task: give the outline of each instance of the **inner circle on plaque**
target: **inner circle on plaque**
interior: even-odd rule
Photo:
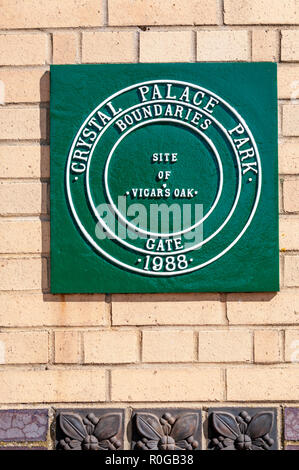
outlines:
[[[106,163],[104,179],[107,198],[114,212],[122,222],[135,231],[147,235],[159,237],[166,237],[177,236],[193,229],[209,217],[215,208],[220,198],[223,186],[223,171],[220,157],[212,141],[200,130],[187,123],[170,122],[162,118],[158,124],[156,118],[154,122],[141,123],[123,134],[115,144],[110,153]],[[162,203],[165,209],[169,212],[168,220],[163,219],[163,208],[161,213],[156,207]],[[138,215],[138,226],[133,223]],[[120,196],[125,203],[118,204]],[[165,231],[165,223],[169,224]],[[125,206],[125,212],[120,211]]]

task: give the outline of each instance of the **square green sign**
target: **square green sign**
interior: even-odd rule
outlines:
[[[275,291],[279,289],[277,136],[277,98],[276,63],[207,63],[201,64],[51,65],[51,292],[57,293],[196,292]]]

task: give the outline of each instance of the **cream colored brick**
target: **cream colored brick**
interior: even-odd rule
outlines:
[[[199,354],[199,362],[252,362],[252,336],[249,331],[239,330],[221,330],[215,331],[200,331],[199,334],[198,344]]]
[[[48,178],[50,175],[50,157],[49,146],[40,146],[36,144],[32,145],[0,145],[1,176],[3,178]]]
[[[31,139],[45,139],[47,136],[47,113],[45,109],[32,108],[2,108],[0,111],[0,140],[3,139],[22,139],[26,140]]]
[[[299,136],[299,105],[297,104],[288,104],[283,106],[283,135],[288,136]]]
[[[28,290],[41,289],[47,283],[45,278],[42,286],[42,274],[46,277],[46,270],[44,264],[41,259],[36,258],[16,259],[2,259],[0,261],[0,290],[8,291],[11,290]]]
[[[134,25],[185,25],[218,24],[220,16],[218,9],[218,4],[217,0],[188,0],[188,3],[184,0],[109,0],[108,21],[111,26]]]
[[[299,332],[298,328],[293,330],[286,330],[285,333],[285,361],[287,362],[298,363],[299,361]]]
[[[153,31],[149,32],[140,33],[140,62],[187,62],[193,60],[193,33],[188,31],[180,32],[156,32]]]
[[[33,332],[16,332],[0,333],[0,348],[1,352],[0,357],[0,364],[42,364],[48,362],[48,332],[35,331]]]
[[[299,139],[294,141],[284,141],[280,142],[279,147],[279,167],[280,173],[293,174],[299,174]]]
[[[236,0],[224,0],[224,20],[225,24],[299,24],[299,9],[297,0],[243,0],[236,2]]]
[[[78,58],[78,52],[79,42],[78,35],[72,31],[67,33],[53,33],[53,64],[69,64],[76,63]]]
[[[223,378],[220,368],[183,367],[178,367],[169,369],[164,368],[160,369],[116,369],[111,371],[112,397],[112,401],[141,401],[152,402],[156,401],[161,402],[178,401],[182,402],[206,400],[211,401],[219,400],[223,399],[224,387]]]
[[[295,289],[287,289],[277,293],[240,293],[228,294],[227,299],[227,313],[230,324],[250,325],[287,324],[299,324],[299,290]]]
[[[298,61],[299,59],[299,30],[283,30],[281,33],[282,37],[281,38],[281,60],[284,61]]]
[[[138,331],[127,331],[96,331],[84,333],[84,362],[87,363],[99,364],[110,363],[129,363],[138,361],[139,356]]]
[[[280,249],[285,250],[299,250],[299,236],[298,238],[299,230],[299,217],[292,217],[284,217],[280,218],[279,229],[280,227]]]
[[[263,367],[254,366],[249,368],[233,368],[227,370],[227,400],[232,401],[284,401],[298,400],[299,388],[299,368],[290,367],[276,368],[267,366]]]
[[[197,61],[245,61],[250,59],[250,45],[248,32],[244,30],[231,31],[225,30],[216,30],[212,31],[197,31]]]
[[[127,31],[114,31],[112,32],[83,32],[82,37],[82,62],[87,63],[118,63],[137,62],[137,38],[135,32]]]
[[[142,362],[190,362],[194,361],[195,344],[195,339],[193,331],[187,330],[170,330],[172,331],[163,330],[159,331],[155,330],[143,330],[142,355]]]
[[[295,212],[299,211],[299,179],[297,180],[293,180],[285,179],[283,184],[284,196],[284,208],[286,212]]]
[[[284,278],[285,286],[292,287],[296,286],[295,287],[299,286],[299,256],[285,256],[285,269]]]
[[[50,226],[49,222],[42,222],[39,220],[6,219],[5,219],[0,220],[0,253],[49,253],[50,247]]]
[[[78,331],[55,331],[55,363],[78,363],[79,359],[79,335]]]
[[[48,52],[47,51],[47,38],[46,34],[40,33],[24,34],[20,33],[16,34],[6,34],[2,33],[0,36],[0,65],[34,65],[45,64]],[[2,14],[3,9],[1,11],[1,18]]]
[[[98,0],[30,0],[2,0],[1,7],[0,28],[4,29],[33,28],[71,27],[88,26],[99,26],[103,25],[103,9],[102,2]]]
[[[0,327],[14,327],[65,326],[104,326],[108,324],[108,320],[105,305],[105,296],[98,294],[70,295],[54,295],[37,293],[15,292],[8,292],[6,293],[0,293]]]
[[[24,69],[11,68],[7,69],[0,69],[0,81],[2,81],[4,85],[4,94],[3,101],[6,103],[41,102],[45,102],[49,101],[49,72],[42,69]]]
[[[299,99],[299,65],[294,64],[290,65],[286,64],[279,64],[277,69],[278,89],[278,98],[283,99]]]
[[[105,371],[100,369],[56,370],[30,370],[13,369],[9,370],[0,370],[0,380],[1,384],[0,391],[0,403],[28,403],[91,402],[100,402],[105,400]]]
[[[274,330],[256,330],[254,333],[254,359],[256,363],[272,363],[279,362],[280,358],[279,349],[279,332]]]
[[[279,35],[278,31],[268,30],[259,30],[257,29],[252,31],[252,61],[279,61]]]
[[[179,325],[226,324],[224,304],[220,302],[220,296],[217,294],[187,293],[189,294],[138,294],[134,295],[126,294],[120,294],[112,295],[112,316],[114,325]]]
[[[26,182],[1,182],[0,183],[0,215],[31,214],[47,213],[47,187],[46,183],[42,183],[36,182],[32,183]]]

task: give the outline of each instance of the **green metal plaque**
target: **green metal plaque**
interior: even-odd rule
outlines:
[[[131,292],[262,291],[275,291],[279,290],[277,135],[277,102],[276,63],[209,63],[202,64],[63,65],[51,67],[51,291],[55,293]]]

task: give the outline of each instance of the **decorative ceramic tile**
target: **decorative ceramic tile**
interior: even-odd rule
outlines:
[[[42,441],[46,440],[48,427],[48,410],[0,410],[0,441]]]
[[[288,440],[295,441],[299,441],[299,408],[286,408],[284,413],[285,431],[285,439]]]
[[[61,410],[57,411],[56,420],[56,446],[57,450],[121,450],[123,446],[124,420],[124,414],[123,410],[117,409],[70,409],[66,410]]]
[[[208,425],[209,449],[220,450],[277,450],[277,413],[275,409],[271,408],[221,408],[219,409],[209,409]]]
[[[41,451],[39,450],[44,451],[49,450],[45,447],[38,447],[20,446],[0,447],[0,451],[25,451],[34,451],[36,450]]]
[[[132,422],[133,427],[132,442],[132,449],[137,450],[199,450],[201,446],[201,413],[199,410],[189,409],[142,409],[134,411]]]

